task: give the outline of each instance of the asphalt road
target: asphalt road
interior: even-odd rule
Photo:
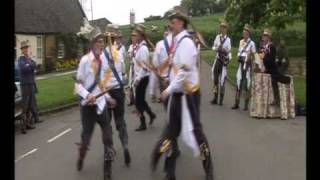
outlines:
[[[254,119],[249,117],[248,113],[241,110],[230,110],[234,100],[234,88],[227,83],[225,101],[223,106],[212,106],[209,102],[212,98],[211,90],[210,67],[203,62],[202,67],[201,90],[202,95],[201,104],[201,120],[213,152],[215,180],[306,180],[306,120],[304,116],[289,120],[271,119]],[[80,133],[81,129],[79,108],[75,107],[64,111],[41,117],[46,121],[37,125],[36,129],[28,131],[26,135],[21,134],[17,130],[15,138],[15,180],[102,180],[103,148],[100,130],[98,124],[96,126],[91,145],[86,158],[83,170],[79,173],[76,169],[77,147],[74,143],[80,141]],[[129,143],[132,159],[131,167],[127,168],[124,164],[123,154],[117,132],[114,127],[114,141],[117,154],[113,169],[113,180],[162,180],[164,176],[162,159],[156,172],[150,173],[150,154],[154,144],[161,133],[165,118],[164,110],[162,104],[151,104],[153,110],[157,113],[157,118],[152,127],[148,127],[147,131],[141,132],[133,131],[138,125],[138,119],[132,112],[132,107],[126,108],[126,117],[129,136]],[[180,180],[198,180],[205,179],[200,160],[193,158],[191,150],[180,142],[182,153],[177,162],[176,176]]]

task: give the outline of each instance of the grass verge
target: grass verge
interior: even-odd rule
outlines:
[[[58,76],[53,78],[40,80],[37,80],[37,85],[38,89],[37,100],[39,111],[41,111],[63,105],[69,104],[74,102],[77,101],[77,96],[73,94],[74,86],[74,82],[71,77],[75,74],[67,74],[69,75]]]

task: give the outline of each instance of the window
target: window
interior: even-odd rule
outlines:
[[[59,41],[58,43],[57,58],[64,58],[65,54],[64,47],[65,47],[63,43],[64,42]]]
[[[83,47],[82,43],[79,42],[78,45],[77,53],[78,57],[81,57],[83,54]]]
[[[43,53],[42,44],[42,36],[37,36],[37,58],[40,59],[42,58],[42,51]]]

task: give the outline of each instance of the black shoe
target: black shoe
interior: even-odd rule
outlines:
[[[221,107],[223,105],[224,95],[223,93],[220,93],[219,104]]]
[[[210,101],[211,104],[214,105],[212,104],[217,104],[217,99],[213,99],[214,100]]]
[[[111,179],[112,173],[112,161],[105,161],[104,164],[104,180],[111,180],[112,178]]]
[[[206,175],[206,179],[204,180],[214,180],[212,175]]]
[[[175,156],[179,157],[181,155],[181,151],[179,150],[177,150],[177,155]]]
[[[150,116],[149,126],[150,125],[152,125],[154,121],[154,120],[156,117],[156,116],[153,112]]]
[[[35,129],[36,127],[32,125],[28,125],[27,124],[26,129]]]
[[[235,104],[235,105],[230,108],[232,109],[239,109],[239,105]]]
[[[126,166],[129,167],[131,162],[131,159],[130,154],[128,149],[125,149],[124,152],[124,157]]]
[[[176,177],[172,176],[168,176],[168,174],[165,178],[165,180],[176,180]]]
[[[21,133],[24,134],[26,134],[27,133],[25,129],[21,129]]]
[[[83,159],[78,159],[77,164],[77,170],[80,171],[82,170],[83,166]]]
[[[134,130],[136,131],[143,131],[147,129],[146,126],[140,126],[136,129]]]
[[[112,176],[106,176],[105,175],[104,180],[112,180],[111,177]]]
[[[42,123],[44,121],[42,120],[36,120],[35,123]]]

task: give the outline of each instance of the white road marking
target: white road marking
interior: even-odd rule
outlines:
[[[38,149],[36,149],[36,148],[32,150],[23,155],[22,155],[15,160],[15,162],[17,162],[27,156],[37,151]]]
[[[70,128],[66,130],[54,137],[48,140],[47,143],[50,143],[63,135],[72,130],[71,128]]]

